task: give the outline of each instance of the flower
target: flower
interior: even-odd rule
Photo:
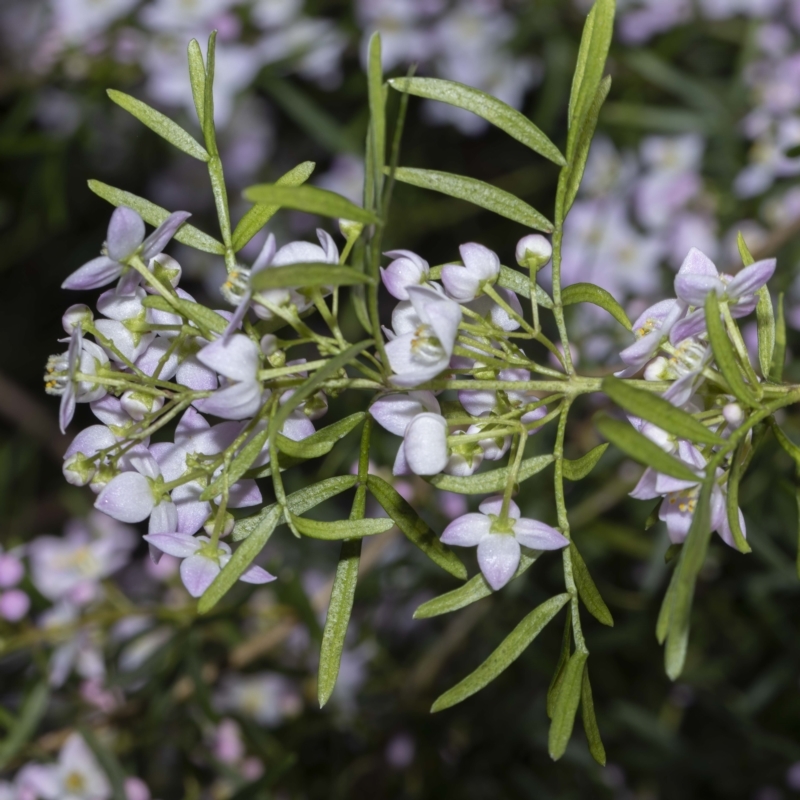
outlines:
[[[297,716],[302,708],[302,695],[292,681],[281,674],[264,672],[249,675],[231,674],[223,679],[220,690],[214,695],[213,704],[216,710],[223,712],[234,712],[253,718],[258,724],[268,727],[276,727],[283,719]]]
[[[202,595],[231,558],[231,547],[222,541],[213,547],[210,539],[205,536],[196,537],[179,533],[157,533],[144,536],[145,540],[162,552],[181,559],[180,573],[182,581],[191,596],[196,598]],[[275,577],[260,567],[253,565],[243,572],[239,580],[247,583],[262,584],[274,581]]]
[[[513,500],[509,502],[507,520],[501,521],[499,516],[503,505],[503,497],[493,497],[485,499],[479,506],[479,513],[468,513],[451,522],[442,533],[441,542],[451,545],[467,547],[478,546],[478,561],[481,571],[492,589],[499,590],[511,579],[519,564],[522,546],[537,550],[548,550],[561,549],[569,544],[568,539],[555,529],[535,520],[521,517],[519,508]]]
[[[82,290],[95,289],[112,282],[121,276],[129,259],[138,252],[146,263],[163,249],[180,227],[191,214],[183,211],[174,212],[145,240],[145,223],[137,212],[121,205],[112,214],[109,224],[105,246],[105,254],[86,263],[71,274],[62,284],[63,289]],[[126,295],[139,283],[136,275],[132,286],[127,286]]]
[[[393,470],[394,474],[408,474],[409,471],[417,475],[430,476],[438,474],[444,470],[448,463],[449,455],[447,440],[448,426],[444,417],[437,413],[423,412],[415,416],[405,429],[404,436]]]
[[[530,234],[520,239],[516,246],[515,255],[518,264],[534,272],[546,265],[551,258],[552,254],[552,246],[549,240],[540,234]]]
[[[394,373],[392,382],[399,386],[412,387],[432,379],[448,367],[454,348],[462,313],[459,305],[430,287],[408,286],[409,301],[398,303],[392,316],[393,332],[386,332],[390,339],[385,346],[390,366]]]
[[[409,300],[408,287],[422,285],[428,281],[430,270],[428,262],[409,250],[399,250],[387,251],[384,255],[395,259],[385,268],[380,269],[381,277],[385,287],[393,297],[403,301]]]
[[[10,622],[17,622],[26,615],[30,607],[30,598],[23,590],[16,588],[24,576],[24,567],[18,552],[4,552],[0,545],[0,597],[0,616]]]
[[[484,285],[494,283],[500,273],[500,260],[494,252],[479,244],[473,243],[467,243],[460,246],[459,250],[462,256],[463,266],[448,264],[442,267],[441,280],[448,295],[460,303],[470,302],[480,295]]]
[[[632,330],[637,339],[633,344],[623,350],[620,354],[621,360],[628,365],[625,370],[615,373],[617,377],[630,377],[635,374],[649,361],[655,356],[672,329],[684,315],[687,307],[684,302],[673,299],[668,299],[659,302],[645,310],[634,323]]]
[[[112,789],[108,779],[84,740],[78,733],[72,733],[67,739],[60,752],[58,763],[47,765],[30,764],[23,768],[18,778],[19,785],[35,792],[35,796],[44,800],[108,800],[112,795]]]

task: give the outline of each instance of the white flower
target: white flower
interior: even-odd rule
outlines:
[[[482,293],[482,289],[485,284],[494,284],[500,272],[500,260],[494,252],[479,244],[473,243],[468,243],[460,246],[459,250],[462,256],[463,266],[448,264],[442,268],[441,278],[448,295],[460,303],[465,303],[473,300]]]

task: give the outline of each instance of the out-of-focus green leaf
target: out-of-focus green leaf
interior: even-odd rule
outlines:
[[[91,191],[115,206],[124,206],[132,209],[138,213],[144,221],[155,227],[161,225],[170,215],[169,211],[147,200],[129,192],[108,185],[96,180],[89,180],[88,185]],[[184,223],[173,237],[177,241],[204,252],[220,255],[224,254],[225,249],[222,243],[188,223]]]
[[[282,434],[277,435],[278,448],[284,453],[293,457],[307,459],[315,458],[325,455],[330,452],[334,445],[361,423],[366,416],[365,412],[357,412],[317,431],[310,436],[298,441],[290,439]]]
[[[302,514],[323,502],[355,486],[358,477],[352,475],[340,475],[319,482],[291,493],[286,497],[287,505],[291,513]],[[232,537],[234,541],[240,541],[250,537],[279,505],[271,504],[252,516],[240,520],[235,523]],[[281,523],[282,519],[281,515],[276,525]]]
[[[263,548],[282,518],[280,506],[273,505],[267,514],[259,517],[258,523],[254,525],[251,533],[236,549],[228,562],[222,569],[198,602],[198,613],[203,614],[209,612],[236,582],[242,574],[250,565]]]
[[[6,737],[0,743],[0,769],[4,769],[36,733],[36,729],[47,710],[50,694],[47,682],[43,681],[34,686],[27,695],[24,700],[15,724]]]
[[[232,243],[233,251],[239,252],[279,209],[279,205],[268,205],[257,203],[246,212],[237,225],[232,235]],[[304,184],[314,171],[316,164],[311,161],[305,161],[283,175],[276,181],[276,185],[297,186]]]
[[[328,217],[344,219],[370,224],[380,222],[373,213],[354,204],[341,195],[328,190],[308,185],[288,186],[275,183],[254,185],[244,190],[244,197],[253,202],[293,209]]]
[[[563,755],[572,733],[575,718],[581,698],[584,671],[588,653],[576,651],[570,658],[566,666],[556,700],[549,732],[548,745],[549,754],[553,760],[559,760]]]
[[[746,383],[741,373],[736,354],[720,317],[719,301],[715,292],[711,291],[706,297],[705,314],[709,339],[717,365],[728,383],[731,390],[741,402],[752,407],[758,405],[758,401],[750,385]]]
[[[528,614],[485,661],[472,673],[438,698],[430,709],[432,713],[443,710],[463,701],[483,688],[500,674],[523,653],[541,631],[553,618],[569,600],[569,594],[565,593],[551,598],[540,605]]]
[[[633,428],[630,424],[616,420],[604,414],[600,414],[595,419],[595,424],[601,434],[619,449],[638,462],[651,467],[657,472],[683,480],[697,482],[701,480],[685,463],[668,454],[656,444]]]
[[[607,626],[613,627],[614,623],[612,615],[595,584],[583,559],[574,543],[570,543],[569,548],[573,569],[573,574],[580,598],[588,610],[598,621]]]
[[[636,103],[608,102],[603,106],[602,117],[604,125],[614,125],[663,133],[683,133],[688,132],[710,134],[719,130],[718,119],[708,113],[700,113],[680,107],[669,107]]]
[[[209,152],[186,131],[173,121],[160,112],[131,96],[109,88],[107,93],[111,100],[134,116],[150,129],[182,151],[199,160],[206,162],[210,160]]]
[[[563,464],[563,476],[569,480],[574,481],[579,481],[585,478],[589,474],[605,452],[608,446],[608,442],[597,446],[580,458],[573,460],[564,459]]]
[[[771,297],[767,286],[762,286],[758,291],[758,301],[756,309],[757,321],[759,366],[763,377],[768,380],[775,351],[776,329],[775,317]]]
[[[564,288],[562,292],[562,304],[566,306],[577,303],[588,302],[601,307],[614,317],[626,330],[631,331],[632,325],[623,309],[610,293],[600,287],[587,283],[577,283]]]
[[[605,767],[606,761],[606,754],[599,730],[595,713],[588,668],[588,663],[584,668],[581,692],[581,712],[584,729],[588,742],[590,753],[598,764]]]
[[[567,162],[558,149],[542,131],[522,113],[498,99],[478,89],[453,81],[435,78],[414,77],[412,78],[395,78],[387,81],[392,88],[420,97],[440,101],[474,113],[502,130],[534,151],[560,166],[564,166]]]
[[[472,178],[442,171],[400,167],[395,172],[396,180],[411,185],[439,192],[454,198],[464,200],[528,227],[548,233],[552,232],[554,228],[552,223],[538,211],[514,195],[485,182]]]
[[[737,549],[743,553],[751,553],[751,547],[747,542],[739,518],[739,484],[744,472],[744,460],[748,444],[744,441],[739,444],[734,454],[726,488],[726,509],[728,521]]]
[[[442,474],[429,479],[430,483],[440,490],[463,494],[476,494],[491,493],[503,490],[507,484],[510,472],[509,466],[474,475],[463,477],[446,475]],[[553,462],[553,455],[546,455],[530,457],[522,461],[517,482],[521,482],[543,470]]]
[[[353,539],[380,534],[394,527],[393,520],[386,518],[368,518],[352,520],[324,521],[313,520],[292,514],[292,521],[300,533],[311,538],[326,540],[334,540]]]
[[[328,263],[296,263],[285,266],[271,267],[260,271],[253,275],[251,279],[252,288],[256,291],[287,287],[308,287],[352,285],[362,283],[373,283],[372,278],[350,267],[333,265]]]
[[[413,616],[416,619],[430,618],[458,610],[491,595],[494,591],[485,579],[482,573],[478,574],[456,589],[434,598],[424,603],[417,608]],[[528,570],[541,554],[541,551],[530,551],[521,553],[519,566],[510,580],[513,580]]]
[[[678,408],[663,398],[653,393],[639,389],[622,380],[612,377],[606,377],[603,382],[603,390],[612,401],[635,416],[652,423],[665,431],[678,437],[697,443],[721,445],[725,443],[724,439],[686,412]]]
[[[419,516],[410,504],[389,484],[378,476],[369,475],[367,484],[370,491],[405,536],[436,564],[455,577],[465,581],[467,577],[466,569],[456,554],[439,540],[434,532]]]

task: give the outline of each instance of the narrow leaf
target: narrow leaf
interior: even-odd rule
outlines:
[[[296,514],[302,514],[323,502],[355,486],[358,478],[354,475],[342,475],[327,479],[289,494],[286,499],[290,512]],[[240,541],[250,537],[272,513],[276,509],[280,510],[278,504],[270,504],[254,515],[240,520],[235,523],[232,537],[234,541]],[[275,525],[283,523],[282,514]]]
[[[320,457],[329,453],[335,444],[343,438],[362,422],[366,416],[365,412],[357,412],[319,430],[302,440],[296,441],[280,434],[277,435],[278,448],[284,453],[293,457],[307,459]]]
[[[700,478],[685,464],[667,453],[656,444],[633,428],[630,424],[616,420],[604,414],[600,414],[595,419],[595,424],[601,434],[625,454],[645,465],[654,468],[657,472],[686,481],[699,482]]]
[[[606,752],[600,734],[594,709],[594,705],[587,664],[584,668],[581,692],[581,708],[582,720],[589,747],[590,753],[598,764],[605,767],[606,761]]]
[[[775,317],[771,297],[767,287],[763,286],[758,291],[758,302],[756,307],[758,342],[758,356],[762,377],[769,379],[771,367],[775,353],[776,333]]]
[[[324,628],[318,673],[318,699],[321,708],[327,703],[334,689],[338,675],[343,647],[353,603],[359,569],[362,541],[358,540],[343,541]]]
[[[188,58],[191,88],[198,121],[202,127],[204,117],[205,83],[206,76],[205,71],[205,66],[200,45],[196,39],[192,39],[188,47]]]
[[[424,603],[417,608],[413,615],[414,619],[430,618],[458,610],[489,596],[494,592],[480,572],[464,584],[456,589],[446,593]],[[540,555],[540,551],[522,552],[519,566],[510,580],[514,580],[530,568]]]
[[[739,485],[744,472],[746,451],[748,446],[743,439],[735,451],[726,488],[726,510],[728,521],[737,549],[742,553],[751,553],[751,548],[746,539],[741,527],[739,516]]]
[[[145,199],[126,191],[108,185],[96,180],[89,180],[88,185],[91,191],[115,206],[124,206],[132,209],[138,213],[144,221],[156,228],[169,217],[170,212],[163,208]],[[220,255],[224,254],[225,249],[222,243],[188,223],[184,223],[173,237],[177,241],[204,252]]]
[[[237,225],[232,235],[232,248],[237,252],[242,249],[279,209],[279,205],[268,205],[257,203],[246,212]],[[306,182],[313,172],[316,165],[314,161],[304,161],[276,180],[276,185],[299,186]]]
[[[372,138],[371,159],[371,165],[374,171],[374,183],[376,195],[376,200],[381,197],[382,190],[383,174],[386,156],[386,128],[385,95],[381,59],[381,34],[377,31],[371,35],[368,46],[368,62],[367,67],[369,111],[370,117],[369,134]]]
[[[530,298],[530,281],[528,276],[524,275],[517,271],[502,265],[498,280],[498,284],[503,287],[511,290],[523,297]],[[537,284],[535,287],[536,298],[538,305],[548,309],[553,309],[553,301],[541,286]]]
[[[482,689],[498,676],[520,656],[536,637],[569,600],[569,595],[565,593],[551,598],[540,605],[528,614],[504,640],[492,654],[472,673],[438,698],[430,709],[434,713],[456,705]]]
[[[503,490],[508,482],[510,471],[509,466],[474,475],[463,477],[446,475],[442,474],[428,479],[431,484],[440,490],[463,494],[474,494],[491,493]],[[528,478],[540,472],[553,462],[553,455],[536,456],[523,460],[518,476],[518,482],[522,482]]]
[[[248,537],[237,547],[228,563],[223,568],[199,600],[198,605],[198,613],[205,614],[219,601],[236,582],[245,570],[249,567],[265,545],[280,521],[282,516],[280,508],[276,505],[271,507],[269,512],[261,518]]]
[[[396,90],[420,97],[443,102],[474,113],[505,132],[534,151],[560,166],[566,165],[566,160],[559,150],[541,130],[523,114],[500,100],[480,90],[464,84],[442,79],[413,77],[389,79],[389,85]]]
[[[570,543],[569,549],[573,568],[573,574],[580,598],[588,610],[598,621],[607,626],[613,627],[614,623],[612,615],[595,584],[583,559],[574,543]]]
[[[387,482],[375,475],[369,475],[367,484],[370,491],[405,536],[436,564],[455,577],[465,581],[467,577],[466,568],[455,553],[440,541],[434,532],[418,515],[411,505]]]
[[[369,518],[352,520],[324,521],[313,520],[292,514],[292,522],[300,533],[311,538],[326,540],[358,539],[383,533],[395,526],[393,520],[386,518]]]
[[[251,283],[253,289],[258,291],[276,288],[291,287],[300,287],[307,288],[325,286],[336,286],[374,283],[370,277],[350,267],[333,265],[328,263],[297,263],[285,266],[272,267],[261,271],[252,276]]]
[[[28,743],[35,734],[39,724],[47,710],[50,694],[47,682],[42,682],[33,687],[24,700],[15,724],[0,744],[0,770],[4,769],[12,760]]]
[[[101,768],[108,778],[112,791],[111,800],[127,800],[128,796],[125,789],[125,774],[118,758],[100,739],[88,726],[78,724],[78,731],[96,758]]]
[[[757,406],[758,402],[751,387],[747,384],[742,376],[737,357],[720,317],[719,302],[716,293],[712,291],[707,294],[705,305],[705,316],[709,339],[716,362],[731,390],[740,401],[750,406]]]
[[[571,623],[571,614],[566,614],[564,630],[562,636],[562,646],[559,659],[548,689],[546,699],[546,710],[548,718],[552,720],[554,713],[559,691],[562,684],[567,663],[568,663],[572,652]]]
[[[800,485],[795,489],[796,505],[798,514],[797,527],[797,545],[796,568],[796,573],[800,579]]]
[[[632,331],[632,324],[623,309],[610,293],[600,287],[587,283],[577,283],[566,287],[562,292],[562,303],[566,306],[578,303],[589,302],[602,308],[610,314],[628,331]]]
[[[581,697],[584,669],[588,656],[586,652],[576,651],[570,658],[567,664],[558,694],[550,727],[548,741],[549,754],[553,760],[559,760],[563,755],[572,733],[575,718]]]
[[[200,501],[209,501],[219,496],[223,491],[226,485],[230,487],[240,479],[262,452],[269,436],[269,427],[262,422],[260,428],[256,429],[231,461],[226,472],[211,483],[200,495]]]
[[[606,377],[603,382],[603,389],[609,398],[625,410],[635,416],[652,423],[665,431],[678,437],[697,443],[721,445],[726,441],[688,413],[676,407],[663,398],[651,392],[639,389],[622,380],[612,377]]]
[[[215,55],[217,31],[215,30],[210,33],[207,46],[206,63],[206,75],[204,87],[203,118],[201,122],[206,145],[215,156],[217,153],[216,134],[214,118],[214,106],[213,87],[215,75]]]
[[[107,93],[111,100],[134,116],[150,129],[182,151],[199,160],[206,162],[210,160],[209,154],[203,146],[175,122],[160,112],[131,96],[109,88]]]
[[[769,373],[770,379],[774,382],[781,383],[783,376],[783,372],[786,356],[786,329],[784,311],[784,295],[781,293],[778,300],[778,308],[775,335],[775,345]]]
[[[395,177],[398,181],[415,186],[439,192],[458,199],[465,200],[487,210],[531,228],[549,233],[554,230],[553,224],[538,211],[514,195],[485,182],[464,176],[440,171],[401,167],[396,170]]]
[[[288,208],[328,217],[344,219],[370,224],[379,222],[378,218],[371,212],[357,206],[343,196],[328,190],[308,185],[294,186],[287,186],[276,184],[261,184],[249,187],[244,192],[245,198],[254,202]]]
[[[795,462],[799,474],[800,472],[800,447],[794,443],[776,423],[769,421],[772,431],[778,442],[785,451]]]
[[[676,583],[665,647],[665,664],[667,675],[675,681],[683,670],[688,642],[691,610],[697,577],[704,562],[711,534],[711,495],[714,481],[710,481],[703,484],[700,492],[690,528],[682,550],[676,570]]]
[[[571,460],[565,459],[563,462],[563,476],[571,481],[579,481],[585,478],[589,474],[605,452],[609,443],[604,443],[595,447],[579,459]]]
[[[678,579],[677,578],[677,570],[672,575],[659,612],[656,627],[656,638],[659,644],[663,644],[667,636],[672,615],[672,611],[677,590]],[[670,563],[674,557],[679,557],[683,546],[682,544],[679,545],[670,545],[665,554],[665,563]],[[672,558],[668,558],[669,554],[676,547],[677,551]]]
[[[184,299],[178,298],[177,305],[181,313],[197,325],[210,331],[219,334],[223,333],[227,326],[228,321],[218,313],[198,303]]]

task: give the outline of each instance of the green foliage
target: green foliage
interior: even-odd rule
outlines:
[[[583,559],[574,543],[570,543],[569,550],[573,570],[573,574],[580,598],[591,614],[604,625],[613,627],[614,623],[612,615],[595,584]]]
[[[251,284],[254,290],[259,291],[270,289],[288,287],[317,287],[351,285],[359,283],[373,283],[372,278],[349,267],[337,266],[325,263],[298,263],[289,265],[269,268],[252,275]]]
[[[580,481],[589,475],[608,447],[608,442],[597,446],[580,458],[574,460],[564,459],[563,464],[563,474],[566,479],[573,481]]]
[[[548,750],[552,760],[559,760],[563,755],[572,733],[575,718],[581,698],[584,672],[588,653],[576,651],[569,659],[564,670],[555,701],[548,740]]]
[[[275,183],[251,186],[244,191],[245,198],[256,203],[303,211],[307,213],[371,224],[379,221],[375,214],[357,206],[342,196],[334,192],[316,187],[304,185],[291,186]]]
[[[334,445],[358,426],[366,416],[366,412],[357,412],[318,430],[313,434],[297,442],[281,434],[277,435],[277,444],[280,451],[292,457],[306,459],[317,458],[327,454],[333,449]]]
[[[430,478],[429,482],[439,490],[471,495],[478,494],[488,494],[502,491],[508,483],[511,467],[506,467],[463,477],[443,474]],[[540,472],[550,465],[554,460],[552,455],[532,456],[522,461],[517,478],[520,482]]]
[[[328,521],[321,521],[304,518],[293,514],[292,519],[295,528],[302,534],[311,538],[326,540],[359,539],[368,536],[376,535],[387,531],[394,526],[393,520],[384,518],[369,518],[350,520]]]
[[[586,283],[576,283],[565,288],[562,292],[562,305],[567,306],[578,303],[589,302],[604,309],[628,331],[632,330],[632,324],[622,308],[609,292],[595,285]]]

